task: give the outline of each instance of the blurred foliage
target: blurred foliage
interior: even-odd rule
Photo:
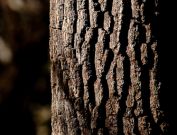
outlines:
[[[48,28],[49,22],[49,0],[0,0],[0,135],[10,135],[14,134],[23,135],[50,135],[50,103],[51,97],[50,90],[48,46],[49,32]]]

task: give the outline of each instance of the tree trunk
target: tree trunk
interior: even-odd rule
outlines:
[[[157,135],[166,134],[167,130],[167,124],[164,119],[164,114],[160,107],[159,92],[161,88],[161,84],[159,74],[159,58],[158,27],[158,0],[143,0],[141,1],[135,0],[50,0],[50,47],[51,69],[52,105],[52,135],[129,135]]]

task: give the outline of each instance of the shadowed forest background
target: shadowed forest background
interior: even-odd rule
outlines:
[[[49,0],[0,0],[0,135],[10,135],[14,134],[23,135],[50,135],[50,90],[49,69],[48,48],[49,32],[48,28],[49,22]]]
[[[50,104],[51,98],[50,85],[48,41],[49,41],[49,0],[0,0],[0,135],[10,135],[14,134],[23,135],[50,135]],[[176,106],[177,98],[175,94],[177,90],[176,85],[176,73],[177,69],[176,62],[176,34],[173,34],[176,30],[174,18],[170,17],[169,14],[174,12],[174,7],[169,10],[165,10],[165,7],[161,7],[161,16],[157,25],[159,30],[160,45],[161,73],[161,78],[163,86],[161,93],[161,100],[162,106],[166,112],[167,118],[171,125],[171,131],[172,135],[177,134],[176,132],[177,115]],[[164,5],[169,6],[171,5],[166,3]]]

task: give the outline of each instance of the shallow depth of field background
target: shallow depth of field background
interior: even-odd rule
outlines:
[[[49,0],[0,0],[0,135],[15,135],[13,134],[21,135],[50,135],[50,102],[51,98],[50,85],[48,45],[49,37],[49,32],[48,28],[49,22]]]

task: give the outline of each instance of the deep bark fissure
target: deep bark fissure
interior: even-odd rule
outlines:
[[[139,130],[138,123],[138,117],[137,119],[135,115],[133,115],[135,123],[134,130],[133,132],[137,135],[141,135]]]
[[[93,34],[92,39],[90,43],[91,44],[89,58],[89,65],[87,65],[88,67],[89,72],[90,70],[90,77],[88,81],[88,84],[90,85],[88,85],[89,99],[90,102],[92,107],[95,107],[95,98],[94,87],[94,83],[96,79],[95,63],[94,59],[95,61],[95,45],[97,42],[98,33],[98,29],[96,27],[93,31]]]
[[[122,89],[121,98],[119,101],[120,107],[120,111],[119,109],[118,115],[117,117],[118,121],[117,123],[119,128],[118,133],[118,135],[120,135],[124,134],[123,123],[124,125],[123,118],[126,111],[126,102],[125,102],[127,98],[129,86],[131,82],[130,81],[130,62],[128,56],[126,56],[124,61],[123,62],[124,74],[123,78],[124,82]]]
[[[105,107],[106,103],[109,98],[109,91],[108,84],[106,78],[106,76],[108,72],[110,67],[113,60],[114,55],[113,54],[111,51],[110,49],[109,51],[109,37],[107,34],[105,38],[104,53],[106,49],[107,51],[108,49],[108,54],[107,58],[105,62],[104,68],[103,72],[104,71],[100,80],[101,80],[100,82],[103,86],[102,85],[103,89],[103,98],[101,102],[101,105],[99,106],[98,113],[99,117],[98,118],[98,122],[97,129],[102,128],[103,128],[103,134],[105,135],[109,135],[109,133],[106,127],[105,126],[106,113],[106,109]]]
[[[128,41],[127,37],[128,39],[128,33],[130,24],[131,16],[132,18],[131,14],[132,10],[131,12],[131,3],[127,1],[128,2],[124,2],[123,0],[123,5],[122,9],[123,7],[122,16],[123,16],[122,19],[122,23],[120,31],[120,38],[119,36],[120,43],[120,47],[119,52],[124,56],[128,58],[128,56],[126,52],[126,50],[128,45]]]
[[[73,17],[75,18],[73,24],[74,22],[73,27],[73,36],[72,47],[75,48],[74,46],[75,44],[75,38],[77,31],[77,22],[78,18],[77,7],[77,2],[73,2],[73,8],[75,16]],[[76,56],[76,53],[75,54]]]
[[[124,134],[124,131],[123,118],[126,111],[126,102],[125,102],[127,98],[128,94],[129,85],[131,84],[130,77],[130,63],[129,58],[126,52],[126,51],[128,44],[128,38],[127,40],[131,16],[131,3],[128,1],[122,1],[123,3],[122,19],[122,23],[120,31],[120,38],[119,36],[120,43],[120,47],[119,51],[122,56],[124,57],[123,64],[123,69],[124,69],[123,73],[124,73],[123,77],[124,83],[122,88],[121,99],[119,101],[120,107],[120,111],[118,113],[117,120],[118,118],[117,124],[119,128],[118,131],[118,135],[120,135]]]

